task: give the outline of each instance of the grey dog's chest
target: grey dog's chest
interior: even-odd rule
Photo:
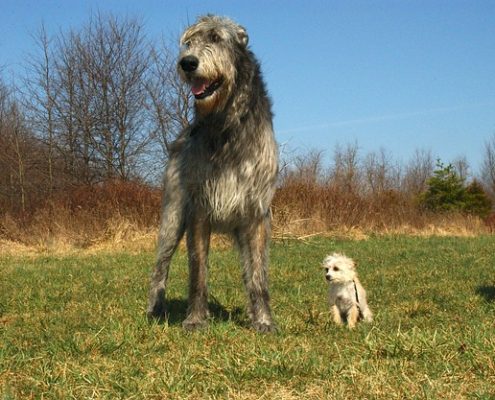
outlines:
[[[184,181],[188,192],[195,206],[203,208],[211,218],[212,222],[227,223],[244,215],[252,214],[253,208],[259,208],[261,213],[266,205],[259,202],[263,197],[262,188],[256,180],[258,175],[256,160],[242,153],[241,149],[232,146],[224,145],[224,147],[211,149],[208,145],[191,140],[187,149],[184,160],[187,165],[183,170],[187,171]],[[257,204],[256,198],[260,199]]]

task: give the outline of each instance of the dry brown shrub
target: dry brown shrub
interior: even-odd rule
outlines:
[[[495,213],[493,213],[487,217],[484,221],[485,225],[490,233],[495,233]]]
[[[279,237],[304,237],[314,234],[343,233],[356,232],[360,234],[397,234],[458,235],[464,236],[487,233],[488,230],[480,219],[469,215],[453,214],[439,214],[425,213],[418,208],[413,200],[400,191],[392,189],[377,193],[359,194],[352,191],[345,191],[335,185],[313,182],[293,180],[286,181],[277,191],[273,202],[274,236]]]
[[[14,215],[10,213],[0,214],[0,253],[10,252],[15,248],[26,254],[28,247],[37,252],[63,252],[85,249],[101,250],[122,249],[133,250],[154,247],[160,212],[161,190],[136,182],[111,181],[92,186],[80,186],[55,195],[51,201],[46,201],[27,213]],[[452,235],[469,236],[493,232],[495,219],[491,216],[484,222],[475,217],[458,214],[454,215],[430,214],[420,211],[414,202],[406,195],[398,190],[391,189],[375,193],[358,193],[352,190],[345,190],[335,184],[308,179],[291,178],[284,181],[277,190],[273,203],[273,238],[298,238],[303,239],[316,235],[329,235],[357,239],[362,239],[371,234]],[[213,245],[224,246],[229,241],[220,236],[212,241]]]
[[[140,236],[150,231],[150,227],[157,227],[160,210],[161,190],[136,182],[111,181],[97,185],[89,186],[79,186],[63,192],[56,193],[52,199],[44,202],[28,212],[14,216],[9,214],[0,216],[0,236],[4,241],[17,242],[43,249],[60,247],[65,245],[80,248],[86,248],[102,242],[119,243]]]

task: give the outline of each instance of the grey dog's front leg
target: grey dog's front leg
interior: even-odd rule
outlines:
[[[180,182],[178,163],[178,159],[171,159],[167,168],[166,175],[166,184],[162,210],[162,217],[160,229],[158,237],[157,262],[151,276],[147,314],[149,318],[153,318],[162,319],[166,317],[165,298],[166,287],[171,259],[185,231],[185,207],[184,197]]]
[[[162,227],[160,230],[158,241],[158,252],[156,265],[151,276],[147,314],[149,318],[163,319],[166,317],[165,300],[166,287],[168,278],[170,263],[173,255],[184,233],[184,223],[178,219],[183,217],[169,215],[162,219]]]
[[[211,230],[210,223],[206,215],[199,210],[197,210],[188,216],[187,233],[187,243],[189,259],[189,293],[187,317],[183,323],[183,327],[188,330],[193,330],[205,327],[207,323],[207,319],[209,315],[207,300],[208,300],[207,279],[208,257]]]

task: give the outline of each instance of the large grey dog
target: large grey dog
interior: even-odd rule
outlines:
[[[249,300],[249,315],[254,329],[261,332],[270,332],[275,330],[270,308],[267,271],[270,230],[270,205],[275,189],[278,167],[278,152],[273,132],[271,105],[261,76],[259,63],[248,47],[248,36],[245,29],[228,18],[209,15],[201,17],[185,31],[180,39],[181,49],[178,64],[179,75],[190,87],[195,99],[195,117],[190,126],[181,133],[173,146],[165,174],[165,185],[157,264],[152,275],[148,309],[148,316],[156,318],[165,318],[165,292],[171,258],[186,230],[189,260],[189,293],[187,317],[183,323],[185,329],[191,330],[205,326],[209,315],[207,301],[207,270],[210,234],[214,231],[232,234],[240,250],[243,267],[243,278]]]

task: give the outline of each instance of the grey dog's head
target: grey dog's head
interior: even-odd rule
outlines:
[[[247,49],[248,37],[245,29],[228,18],[208,15],[199,18],[197,22],[186,29],[180,40],[181,49],[178,61],[178,70],[182,80],[191,86],[191,91],[195,98],[196,106],[202,114],[206,114],[222,106],[232,91],[236,77],[237,63]]]

